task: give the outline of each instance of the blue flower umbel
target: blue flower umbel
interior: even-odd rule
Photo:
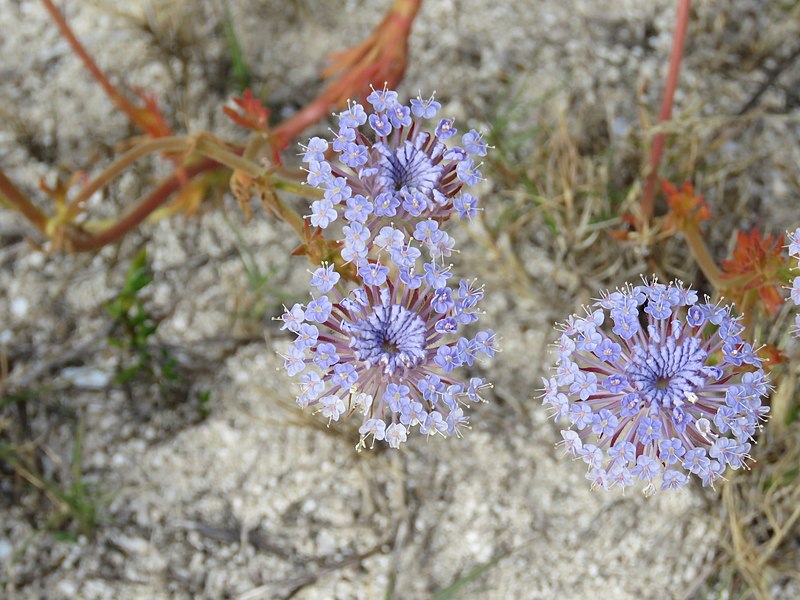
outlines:
[[[708,486],[721,477],[725,469],[744,467],[755,433],[768,410],[761,403],[769,388],[753,347],[739,336],[744,328],[731,316],[730,308],[697,302],[697,294],[676,284],[664,285],[655,281],[605,295],[584,317],[573,315],[561,328],[556,375],[545,382],[544,404],[554,409],[556,419],[569,422],[571,427],[561,432],[566,451],[588,464],[587,480],[604,489],[631,486],[637,480],[646,484],[645,493],[684,486],[694,473]]]
[[[440,119],[431,132],[424,129],[424,122],[435,117],[441,106],[433,97],[412,99],[409,106],[400,103],[396,91],[375,90],[366,98],[372,109],[369,115],[361,104],[354,103],[339,115],[339,128],[331,142],[319,137],[312,138],[304,148],[303,160],[307,166],[307,183],[324,191],[324,198],[313,202],[309,216],[311,225],[325,229],[341,216],[347,224],[359,224],[372,233],[391,223],[410,234],[419,220],[432,219],[440,223],[455,215],[469,220],[477,214],[477,198],[461,190],[482,180],[476,161],[487,153],[487,146],[477,131],[471,130],[461,137],[461,145],[453,144],[457,132],[452,119]],[[338,159],[325,159],[330,149]]]
[[[481,401],[481,390],[489,385],[481,377],[473,377],[467,382],[458,380],[455,369],[495,354],[494,333],[490,330],[478,332],[474,337],[458,336],[459,328],[478,319],[477,308],[484,291],[463,279],[456,290],[447,285],[448,271],[433,263],[425,263],[422,276],[399,277],[377,263],[366,263],[363,273],[364,283],[345,295],[333,267],[321,267],[312,275],[312,284],[322,293],[305,306],[295,305],[283,315],[284,327],[298,336],[285,357],[285,367],[290,375],[300,379],[299,405],[314,409],[330,420],[338,420],[345,414],[357,410],[363,413],[360,447],[365,447],[369,437],[397,449],[414,427],[424,434],[458,435],[467,422],[462,408],[469,403]]]
[[[456,146],[454,120],[441,118],[433,131],[425,131],[423,121],[434,118],[441,105],[432,98],[416,98],[407,106],[399,103],[397,93],[386,89],[369,94],[370,114],[359,104],[351,104],[339,116],[339,129],[331,143],[316,136],[303,148],[309,184],[324,191],[324,196],[311,205],[310,225],[329,231],[335,221],[341,224],[336,265],[324,264],[312,274],[312,299],[305,307],[297,303],[283,315],[284,327],[297,335],[284,360],[289,375],[301,379],[297,402],[333,421],[356,409],[363,413],[359,448],[380,440],[397,449],[415,427],[423,434],[458,435],[467,422],[463,407],[481,400],[481,391],[489,385],[481,377],[459,380],[456,369],[495,355],[494,332],[481,331],[468,338],[462,328],[478,320],[478,304],[483,297],[483,288],[463,279],[457,287],[449,286],[450,266],[443,262],[453,252],[454,240],[441,226],[453,216],[471,220],[477,213],[477,199],[461,189],[482,179],[474,159],[486,155],[487,145],[474,129],[463,135]],[[350,262],[356,269],[342,270]],[[345,283],[342,274],[354,281]]]
[[[793,233],[789,234],[789,241],[788,250],[790,256],[798,260],[796,269],[800,271],[800,228],[797,228]],[[794,278],[791,290],[791,299],[796,306],[800,306],[800,275]],[[795,315],[795,335],[800,337],[800,314]]]

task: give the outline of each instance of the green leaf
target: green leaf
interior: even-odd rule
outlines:
[[[118,384],[122,384],[130,382],[142,368],[142,363],[137,363],[118,372],[114,377],[114,382]]]
[[[78,539],[78,535],[76,533],[68,531],[61,530],[53,532],[53,537],[58,541],[64,542],[77,543]]]
[[[448,600],[452,598],[459,598],[464,597],[456,594],[469,584],[477,580],[493,568],[504,558],[510,554],[510,552],[506,552],[486,563],[479,565],[464,575],[458,578],[445,588],[439,591],[431,597],[431,600]]]
[[[233,74],[232,78],[237,89],[237,91],[242,92],[246,89],[251,87],[251,76],[249,68],[245,60],[244,55],[234,25],[228,0],[224,0],[223,4],[224,12],[224,31],[230,57]]]

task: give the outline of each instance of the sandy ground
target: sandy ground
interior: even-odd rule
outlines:
[[[0,347],[13,359],[12,380],[55,389],[34,393],[30,428],[47,436],[50,475],[66,475],[77,421],[84,425],[83,472],[101,499],[100,524],[94,537],[58,542],[24,503],[11,505],[9,488],[0,489],[0,589],[18,598],[379,598],[426,598],[493,558],[497,562],[452,597],[495,598],[680,598],[700,591],[722,524],[718,506],[698,488],[654,496],[590,492],[581,465],[569,463],[554,446],[559,434],[534,397],[547,365],[552,326],[593,294],[592,285],[553,260],[547,249],[530,243],[519,255],[528,280],[519,278],[498,247],[484,246],[481,226],[455,232],[463,249],[456,266],[458,275],[481,277],[487,288],[485,324],[501,334],[503,354],[476,369],[496,384],[487,403],[473,411],[473,427],[462,440],[414,439],[400,452],[355,452],[352,429],[326,430],[291,408],[292,390],[275,354],[290,341],[271,320],[283,302],[303,301],[307,276],[302,261],[286,256],[293,246],[285,228],[259,213],[246,224],[229,197],[222,208],[189,221],[181,217],[145,226],[121,245],[92,256],[47,255],[30,249],[22,219],[0,211]],[[511,131],[523,131],[543,114],[564,116],[577,139],[631,152],[639,122],[639,102],[656,111],[674,18],[674,2],[640,0],[507,2],[425,0],[412,35],[411,61],[402,90],[407,94],[436,89],[447,113],[484,131],[513,96],[519,109]],[[0,161],[9,176],[32,193],[40,176],[106,163],[114,145],[133,132],[88,77],[36,2],[0,0]],[[238,136],[219,111],[228,95],[221,4],[202,1],[135,0],[130,6],[100,0],[70,4],[67,15],[81,38],[111,75],[158,93],[171,119],[188,130]],[[786,52],[776,40],[792,39],[800,25],[753,0],[697,3],[676,105],[692,138],[705,139],[747,102]],[[246,59],[277,114],[289,114],[316,94],[322,55],[366,36],[389,3],[377,1],[244,0],[230,3]],[[760,224],[778,230],[797,218],[799,71],[793,66],[758,101],[764,113],[757,123],[740,124],[702,157],[667,156],[667,165],[703,164],[711,205],[731,201],[751,208],[739,226]],[[165,317],[158,336],[185,370],[179,397],[166,400],[150,385],[127,390],[107,384],[120,355],[104,341],[108,320],[102,304],[120,288],[128,260],[145,241],[156,277],[146,296],[151,311]],[[94,214],[113,214],[139,194],[150,173],[144,168],[92,201]],[[260,270],[274,273],[264,291],[249,290],[238,249],[244,243],[253,251]],[[482,189],[488,217],[504,193],[491,178]],[[532,221],[527,236],[534,241],[547,235],[540,222]],[[210,416],[201,413],[198,397],[210,390]],[[729,241],[711,232],[722,249]]]

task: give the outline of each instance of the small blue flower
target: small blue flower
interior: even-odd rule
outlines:
[[[581,400],[587,400],[589,396],[597,392],[597,379],[595,374],[591,372],[584,372],[582,371],[577,373],[570,387],[570,392],[573,393],[578,394]]]
[[[332,144],[333,150],[338,153],[346,152],[350,144],[354,142],[356,138],[356,133],[355,129],[347,127],[341,127],[335,137]],[[308,182],[312,185],[317,185],[310,181]]]
[[[390,447],[397,449],[403,443],[407,442],[407,429],[402,423],[391,423],[386,430],[384,438]]]
[[[473,365],[480,348],[474,339],[460,338],[457,344],[457,348],[461,358],[462,358],[463,362],[469,366]]]
[[[340,156],[343,163],[352,168],[357,168],[367,163],[368,161],[368,153],[366,148],[363,145],[352,142],[347,144]]]
[[[479,332],[475,336],[475,342],[479,350],[489,358],[493,358],[496,352],[495,339],[495,333],[491,329]]]
[[[398,92],[384,89],[382,90],[373,90],[372,93],[365,99],[371,104],[376,112],[385,112],[393,109],[398,103]]]
[[[331,176],[332,172],[331,166],[328,162],[312,160],[309,164],[308,171],[307,182],[311,185],[317,187],[323,186]]]
[[[681,487],[689,481],[687,474],[696,474],[705,485],[714,485],[726,468],[737,469],[745,466],[752,439],[769,409],[761,404],[769,389],[754,349],[740,337],[742,326],[731,316],[730,309],[697,301],[697,294],[676,284],[664,285],[654,281],[607,294],[595,303],[596,309],[582,317],[574,314],[561,327],[555,378],[546,381],[544,404],[552,408],[557,419],[568,421],[574,429],[561,432],[567,452],[588,462],[587,478],[597,487],[631,486],[635,480],[645,483],[645,493]],[[602,449],[605,459],[599,461],[596,448]]]
[[[305,368],[305,353],[303,349],[296,346],[292,346],[288,354],[284,356],[284,366],[290,376],[295,376],[302,372]]]
[[[403,246],[404,236],[403,232],[391,226],[383,226],[373,242],[377,247],[385,249],[394,248],[399,248]]]
[[[319,332],[316,326],[309,324],[303,324],[299,326],[295,343],[299,348],[306,348],[314,346],[317,341]]]
[[[410,99],[411,110],[416,117],[427,119],[433,118],[441,107],[441,104],[434,99],[433,93],[427,100],[423,100],[420,95],[415,99]]]
[[[608,375],[603,382],[603,388],[607,391],[613,394],[618,394],[629,386],[629,382],[626,376],[620,373],[613,373]]]
[[[358,380],[358,374],[355,367],[351,364],[347,363],[343,364],[342,363],[334,365],[333,374],[331,378],[331,383],[343,389],[348,389],[354,385]]]
[[[389,251],[391,259],[397,266],[408,269],[414,267],[418,258],[421,256],[421,251],[410,244],[391,247]]]
[[[422,276],[416,272],[415,268],[410,268],[404,267],[399,269],[399,280],[409,289],[419,289],[423,282]]]
[[[364,124],[367,120],[367,116],[361,104],[353,103],[344,111],[339,114],[339,127],[354,128]]]
[[[320,398],[319,402],[321,414],[330,420],[337,421],[339,418],[346,410],[344,403],[338,396],[331,395]]]
[[[380,114],[376,113],[370,115],[368,120],[371,127],[377,135],[384,137],[388,136],[392,130],[392,126],[387,115],[383,113]]]
[[[411,111],[409,107],[402,105],[398,103],[391,109],[388,112],[389,119],[393,127],[397,129],[410,126],[412,122]]]
[[[439,225],[436,221],[430,220],[421,221],[417,223],[413,234],[414,239],[427,245],[433,241],[436,237],[440,235]]]
[[[360,194],[357,194],[347,199],[346,204],[347,208],[344,214],[345,220],[362,224],[366,222],[370,214],[374,213],[374,208],[371,202],[364,196]]]
[[[280,319],[283,323],[281,329],[287,329],[295,333],[297,333],[301,324],[303,324],[305,317],[302,307],[296,302],[291,309],[287,309],[284,305],[285,312]]]
[[[305,310],[305,316],[307,320],[319,323],[324,323],[328,318],[332,309],[332,305],[326,296],[323,295],[309,302]]]
[[[325,266],[321,266],[312,274],[311,285],[317,288],[320,292],[324,294],[330,291],[340,279],[340,275],[334,271],[334,265],[329,265]]]
[[[462,143],[467,152],[471,154],[475,154],[482,157],[487,155],[487,144],[483,141],[480,133],[479,133],[473,129],[462,136]]]
[[[442,346],[438,348],[434,361],[446,373],[450,372],[455,368],[460,366],[463,364],[463,360],[457,347],[449,346]]]
[[[435,290],[431,305],[437,313],[442,314],[447,313],[455,307],[452,297],[452,290],[447,287]]]
[[[397,213],[397,209],[401,203],[399,198],[395,195],[388,192],[384,192],[375,196],[374,209],[375,215],[381,217],[394,217]]]
[[[335,365],[339,362],[339,357],[336,351],[336,347],[332,344],[323,342],[317,346],[313,362],[322,369],[327,369]]]
[[[337,213],[331,200],[327,199],[322,199],[313,202],[311,207],[312,211],[310,218],[311,224],[316,227],[325,228],[337,218]]]
[[[367,263],[360,268],[359,273],[365,283],[370,286],[381,286],[386,282],[389,272],[389,268],[378,263]]]
[[[423,267],[425,274],[423,278],[430,287],[434,289],[443,288],[446,284],[447,280],[451,275],[448,267],[441,266],[436,263],[424,263]]]
[[[406,385],[390,383],[386,387],[386,389],[383,395],[383,399],[392,411],[399,412],[403,406],[410,401],[410,388]]]
[[[659,461],[646,455],[639,455],[636,461],[636,465],[631,471],[631,475],[638,478],[643,481],[646,481],[650,483],[661,474],[662,467]]]
[[[438,260],[451,255],[456,241],[444,231],[440,231],[426,243],[426,246],[432,259]]]
[[[362,441],[371,435],[373,437],[373,441],[381,441],[385,439],[386,425],[385,421],[382,419],[368,419],[363,422],[361,427],[359,429]]]
[[[472,159],[467,158],[466,160],[459,162],[456,172],[459,179],[468,185],[473,186],[477,184],[481,179],[480,171],[474,165]]]
[[[400,196],[402,200],[401,205],[404,210],[412,217],[419,217],[428,207],[428,202],[423,194],[415,189],[411,191],[405,191],[401,192]]]
[[[330,177],[325,183],[326,190],[325,190],[324,195],[325,199],[330,200],[332,204],[336,205],[349,198],[352,194],[352,190],[347,184],[346,178],[341,177]]]
[[[341,255],[345,262],[353,262],[357,264],[367,259],[368,249],[366,244],[370,237],[371,233],[365,226],[358,222],[353,222],[348,226],[344,226],[343,231],[345,238],[343,242],[344,246],[341,251]]]
[[[435,132],[438,139],[442,141],[449,139],[457,133],[457,129],[453,127],[454,119],[442,118],[436,128]]]
[[[453,200],[453,205],[460,218],[469,220],[474,219],[480,209],[477,207],[478,201],[475,197],[468,193],[464,193]]]
[[[303,162],[310,162],[314,161],[318,163],[324,161],[324,154],[328,148],[328,141],[318,137],[314,137],[309,140],[308,146],[304,147]]]

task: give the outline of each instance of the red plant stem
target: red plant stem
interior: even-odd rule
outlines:
[[[377,71],[376,65],[369,63],[379,59],[380,37],[379,32],[395,40],[402,40],[408,37],[422,0],[395,0],[389,11],[370,38],[352,49],[344,51],[338,54],[347,54],[354,50],[359,54],[359,58],[366,59],[366,64],[348,64],[349,72],[345,72],[340,78],[327,85],[317,97],[298,112],[276,126],[271,133],[273,149],[277,154],[282,150],[305,129],[325,116],[331,109],[340,104],[349,96],[356,99],[370,83],[382,84],[383,82],[369,81],[371,71]],[[387,82],[392,88],[397,84],[405,68],[403,64],[394,81]],[[330,69],[325,69],[323,77],[332,74]]]
[[[45,233],[47,226],[47,218],[6,176],[0,169],[0,196],[4,197],[32,223],[40,232]]]
[[[141,129],[147,131],[141,116],[140,110],[129,101],[110,81],[75,35],[62,14],[51,0],[41,0],[64,37],[92,75],[103,88],[114,104],[127,115],[129,119]]]
[[[67,216],[73,218],[79,214],[85,202],[96,192],[106,186],[134,162],[145,156],[154,152],[179,152],[190,146],[191,140],[180,137],[164,137],[155,139],[148,139],[135,146],[102,172],[98,177],[85,186],[69,205]]]
[[[68,247],[74,251],[91,251],[96,250],[122,237],[137,226],[153,212],[169,199],[172,194],[181,188],[185,181],[176,174],[165,181],[148,195],[136,206],[132,210],[111,226],[97,233],[89,235],[69,235]],[[186,180],[190,179],[203,172],[223,166],[216,161],[209,159],[205,159],[199,163],[182,168]]]
[[[326,112],[353,92],[358,93],[355,88],[369,82],[361,81],[365,74],[377,68],[368,62],[380,58],[380,45],[374,46],[382,37],[376,33],[385,27],[391,30],[385,37],[395,40],[406,40],[422,0],[394,0],[392,7],[372,37],[355,49],[358,54],[364,53],[368,63],[354,73],[347,73],[338,80],[327,86],[318,97],[298,113],[277,126],[271,133],[275,162],[279,164],[279,152],[304,129],[324,116]],[[219,161],[208,158],[192,166],[179,168],[175,174],[146,196],[129,212],[113,225],[94,234],[83,232],[67,232],[68,246],[73,251],[89,251],[96,250],[122,237],[134,228],[165,202],[190,179],[203,172],[222,166]],[[71,47],[117,107],[125,113],[133,123],[146,132],[150,132],[146,113],[131,103],[110,81],[74,34],[64,17],[51,0],[42,0],[48,12]],[[46,217],[3,177],[0,181],[0,192],[9,186],[18,193],[9,192],[9,199],[44,233],[47,223]],[[277,213],[297,231],[303,220],[292,210],[279,201]],[[401,63],[387,77],[393,87],[401,77],[405,69],[404,54]]]
[[[688,24],[690,5],[690,0],[679,0],[668,74],[664,89],[658,123],[662,123],[670,119],[683,51]],[[645,187],[641,203],[641,223],[648,223],[653,213],[655,191],[659,167],[666,137],[664,133],[659,133],[653,137],[650,155],[650,172]]]

